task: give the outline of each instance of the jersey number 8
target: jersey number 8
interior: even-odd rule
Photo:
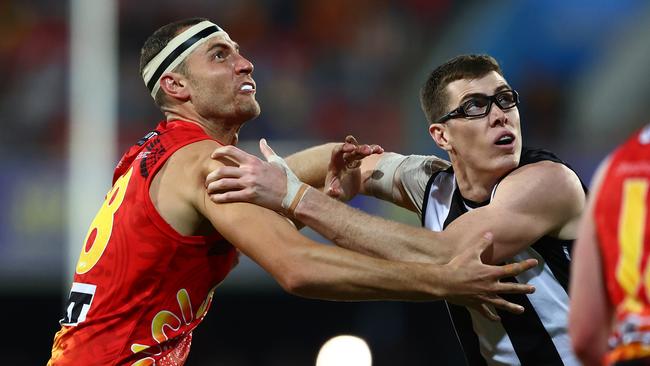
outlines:
[[[92,222],[86,236],[76,268],[76,274],[82,274],[86,273],[94,267],[101,257],[108,243],[111,236],[115,214],[123,202],[128,184],[132,174],[133,168],[117,180],[111,190],[107,193],[106,198],[102,206]]]

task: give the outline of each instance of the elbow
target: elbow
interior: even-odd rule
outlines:
[[[305,289],[309,286],[309,282],[305,277],[300,271],[294,270],[283,271],[281,275],[276,277],[279,283],[283,290],[293,295],[299,296],[303,296]]]
[[[284,291],[296,296],[307,297],[316,282],[311,273],[306,266],[295,262],[279,266],[280,268],[275,276],[277,281]]]
[[[584,359],[587,355],[589,351],[589,347],[588,346],[584,340],[584,338],[577,337],[575,334],[571,334],[571,343],[574,354],[581,360],[585,360]],[[569,332],[572,333],[574,332]]]
[[[575,355],[585,366],[592,365],[600,365],[604,354],[604,349],[597,344],[593,338],[579,332],[572,331],[574,332],[570,332],[572,347]]]
[[[593,349],[586,345],[581,344],[576,346],[574,343],[573,349],[576,356],[581,362],[583,365],[587,366],[592,365],[596,366],[601,364],[602,357],[599,356]]]
[[[607,343],[609,328],[606,324],[606,317],[597,316],[597,312],[589,311],[589,308],[586,309],[579,300],[582,298],[578,293],[572,293],[571,306],[568,319],[569,330],[569,334],[573,351],[577,358],[585,365],[601,365],[604,356],[608,347]]]
[[[294,244],[279,252],[271,258],[267,257],[265,261],[267,265],[263,266],[274,278],[283,290],[293,295],[304,297],[310,297],[323,283],[327,277],[322,274],[319,258],[321,251],[318,245],[307,242],[295,242]]]

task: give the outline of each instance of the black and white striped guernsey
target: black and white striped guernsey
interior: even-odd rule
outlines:
[[[573,242],[545,236],[528,248],[513,257],[511,261],[518,261],[530,258],[538,259],[540,266],[508,280],[535,285],[536,293],[528,295],[501,295],[507,300],[524,306],[526,310],[522,315],[516,315],[498,310],[502,322],[491,322],[474,311],[463,307],[447,303],[450,316],[469,365],[580,365],[572,351],[567,327],[568,303],[568,285],[571,247]],[[457,186],[453,169],[449,168],[432,174],[427,185],[422,208],[422,225],[434,231],[441,231],[461,215],[478,206],[463,199]],[[523,148],[519,167],[531,163],[548,160],[564,164],[561,160],[548,151]],[[487,205],[490,200],[477,205]]]

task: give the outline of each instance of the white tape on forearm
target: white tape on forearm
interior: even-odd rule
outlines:
[[[287,210],[289,209],[300,189],[303,184],[291,170],[283,159],[277,155],[273,155],[266,159],[271,163],[276,164],[283,168],[287,178],[286,185],[286,190],[287,192],[282,201],[282,207]]]

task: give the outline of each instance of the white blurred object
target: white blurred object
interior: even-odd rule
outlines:
[[[117,162],[117,76],[117,14],[118,6],[116,0],[70,0],[70,95],[69,106],[70,114],[68,159],[68,223],[66,271],[64,277],[65,295],[67,299],[70,282],[87,230],[111,185],[112,172]]]
[[[342,335],[331,338],[320,349],[316,362],[316,366],[372,366],[372,356],[368,344],[362,339],[358,337],[350,335]]]

